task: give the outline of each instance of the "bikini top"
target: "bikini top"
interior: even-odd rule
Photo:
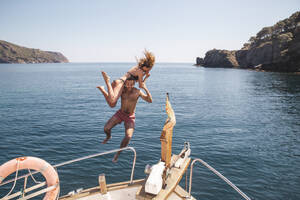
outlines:
[[[138,76],[134,76],[132,73],[128,72],[127,73],[131,76],[129,77],[135,80],[138,80]]]

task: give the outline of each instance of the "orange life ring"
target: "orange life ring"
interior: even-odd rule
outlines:
[[[47,162],[46,161],[36,157],[20,157],[9,161],[5,163],[0,166],[0,183],[8,176],[13,173],[18,170],[28,169],[32,169],[38,171],[40,171],[45,178],[48,187],[55,185],[57,186],[52,190],[47,192],[43,200],[55,200],[58,194],[59,190],[59,180],[58,175],[54,168]]]

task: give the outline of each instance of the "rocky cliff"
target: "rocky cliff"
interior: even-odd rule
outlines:
[[[236,51],[220,50],[214,49],[207,52],[203,62],[206,67],[222,67],[227,68],[238,67],[238,63],[235,55]]]
[[[198,58],[196,60],[198,65],[202,65],[206,67],[229,67],[246,68],[270,71],[291,72],[300,72],[300,12],[296,12],[288,18],[278,22],[273,26],[265,27],[254,36],[249,39],[248,43],[245,43],[242,49],[233,51],[213,49],[207,52],[204,59]]]
[[[17,45],[1,40],[0,41],[0,63],[59,63],[63,62],[65,63],[69,62],[67,58],[62,54],[58,52],[42,51],[38,49],[35,49],[23,47]]]

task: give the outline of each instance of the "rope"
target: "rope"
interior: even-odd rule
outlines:
[[[251,199],[236,186],[230,181],[219,172],[213,168],[205,162],[203,160],[203,164],[206,166],[217,175],[222,179],[228,184],[235,190],[243,197],[247,200],[249,200]]]
[[[194,159],[194,160],[191,165],[190,177],[189,194],[190,198],[191,196],[192,179],[193,166],[196,161],[199,161],[201,163],[214,173],[218,176],[234,189],[236,191],[245,199],[248,200],[252,200],[236,186],[230,181],[219,172],[212,167],[204,161],[200,159]]]
[[[37,182],[33,176],[33,174],[32,174],[30,169],[28,168],[29,173],[31,177],[36,184],[43,183],[39,181],[38,180]]]
[[[13,190],[14,190],[16,183],[18,174],[19,166],[19,159],[17,159],[17,168],[15,177],[13,186],[8,194],[7,194],[2,198],[4,198],[10,195]]]

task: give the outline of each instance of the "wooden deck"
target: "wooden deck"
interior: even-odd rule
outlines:
[[[145,192],[145,184],[137,193],[137,199],[140,200],[161,200],[168,199],[168,198],[175,189],[177,185],[178,186],[183,190],[179,185],[178,185],[189,165],[191,160],[192,159],[188,158],[182,164],[180,167],[181,168],[174,168],[176,167],[171,168],[169,175],[169,176],[166,181],[167,186],[163,189],[156,195],[149,194]],[[178,155],[173,155],[172,158],[173,163],[176,160],[177,156]],[[179,190],[180,189],[176,190],[179,191]]]
[[[74,199],[83,200],[116,200],[114,199],[127,200],[179,200],[186,199],[188,196],[188,192],[178,185],[184,174],[188,168],[191,160],[190,158],[187,158],[181,165],[179,168],[172,167],[166,181],[166,187],[163,189],[156,195],[149,194],[145,192],[145,187],[146,179],[134,180],[132,185],[129,181],[125,182],[116,183],[107,185],[107,194],[101,194],[101,187],[99,186],[81,191],[80,193],[72,195],[66,195],[58,199],[61,200],[76,200]],[[178,155],[172,155],[172,164],[177,159]]]

